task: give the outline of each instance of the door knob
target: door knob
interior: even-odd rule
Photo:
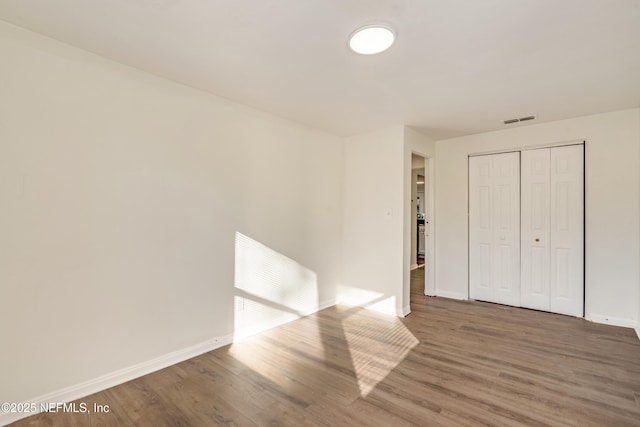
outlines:
[[[541,240],[539,238],[535,238],[535,242],[539,242]]]

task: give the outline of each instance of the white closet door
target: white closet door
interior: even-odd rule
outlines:
[[[470,298],[475,299],[518,306],[520,302],[520,176],[519,168],[520,158],[519,153],[506,153],[493,155],[470,157],[469,162],[470,268]]]
[[[550,277],[549,273],[550,257],[550,158],[550,149],[543,149],[529,150],[521,152],[521,163],[522,167],[521,176],[521,282],[521,305],[528,308],[549,311],[550,307],[550,295],[549,291]]]
[[[579,317],[583,316],[584,278],[584,145],[575,145],[573,146],[559,147],[551,149],[550,164],[550,207],[551,211],[550,220],[551,235],[550,278],[550,311]]]
[[[583,277],[584,202],[583,175],[584,157],[582,145],[522,151],[522,183],[521,252],[522,256],[521,273],[522,290],[521,305],[525,307],[581,317],[583,313],[584,282]]]
[[[492,156],[469,157],[469,234],[470,245],[469,256],[470,272],[469,276],[470,284],[470,298],[480,300],[491,301],[493,297],[492,273],[493,267],[493,227],[492,204],[493,200],[492,167],[493,161]]]

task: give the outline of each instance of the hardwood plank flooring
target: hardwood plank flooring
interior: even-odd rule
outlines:
[[[82,399],[78,403],[109,405],[110,413],[97,414],[42,413],[19,421],[14,426],[99,426],[122,425],[157,426],[299,426],[308,425],[327,426],[640,426],[640,341],[633,330],[591,323],[582,319],[479,302],[467,302],[423,296],[424,268],[412,271],[412,313],[403,320],[361,309],[337,306],[242,341]]]

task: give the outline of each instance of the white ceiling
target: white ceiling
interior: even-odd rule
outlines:
[[[534,123],[640,106],[640,0],[189,0],[0,0],[0,18],[7,21],[129,65],[336,134],[346,136],[400,124],[412,125],[437,139],[504,128],[501,120],[535,114],[539,118]],[[356,27],[373,22],[387,23],[397,32],[397,43],[381,55],[357,56],[347,48],[347,37]]]

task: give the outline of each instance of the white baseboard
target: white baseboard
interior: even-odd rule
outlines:
[[[640,339],[640,325],[638,325],[635,329],[635,331],[639,339]]]
[[[468,297],[466,293],[453,292],[440,290],[436,290],[435,296],[459,300],[468,300]]]
[[[63,388],[29,400],[21,403],[30,404],[35,404],[37,412],[21,413],[0,413],[0,426],[5,426],[20,419],[39,413],[41,404],[54,403],[67,403],[93,394],[176,364],[232,343],[235,339],[232,333],[205,341],[183,349],[175,351],[153,359],[71,386]],[[326,301],[316,309],[304,314],[305,316],[335,305],[335,301]],[[288,322],[282,322],[261,328],[262,332]]]
[[[414,270],[420,267],[419,266],[418,264],[413,264],[412,266],[411,264],[410,270]]]
[[[214,338],[198,344],[179,350],[164,355],[102,376],[31,399],[25,403],[36,405],[38,412],[22,413],[0,413],[0,425],[5,425],[39,412],[40,404],[49,403],[61,403],[70,402],[118,385],[123,383],[159,370],[224,346],[232,342],[232,335],[227,335]]]
[[[274,318],[269,321],[248,327],[249,328],[243,328],[235,331],[233,335],[233,341],[237,342],[249,337],[285,324],[298,319],[328,308],[337,304],[335,300],[329,300],[331,301],[326,301],[319,304],[318,308],[299,311],[300,316],[293,317],[289,315],[285,315],[280,317]]]
[[[586,316],[585,315],[585,319],[597,323],[606,324],[615,326],[631,328],[635,328],[638,326],[636,321],[629,319],[616,318],[609,316],[597,314],[590,314]]]

